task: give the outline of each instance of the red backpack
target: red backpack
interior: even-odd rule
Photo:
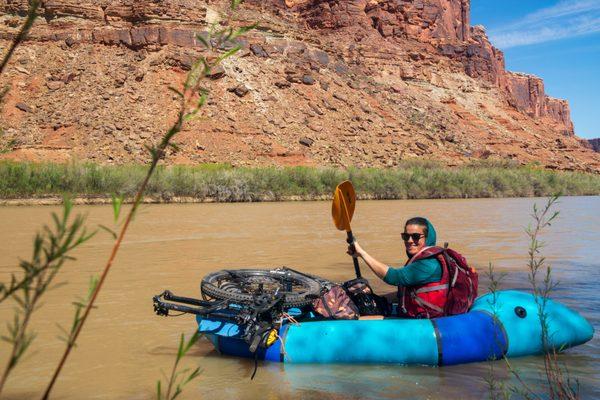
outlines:
[[[465,313],[469,310],[477,296],[478,288],[478,274],[475,269],[471,268],[464,257],[459,253],[449,248],[442,248],[440,254],[446,262],[449,277],[449,284],[448,297],[446,305],[446,315],[453,315]]]
[[[465,258],[460,253],[448,248],[446,243],[444,247],[433,246],[424,249],[409,262],[427,258],[435,257],[440,263],[442,267],[442,281],[449,286],[443,289],[438,287],[440,282],[436,282],[420,287],[413,287],[406,298],[406,290],[401,298],[408,311],[408,315],[414,316],[419,311],[423,311],[419,307],[424,308],[428,318],[466,313],[472,305],[477,296],[478,286],[478,274],[473,268],[469,267]],[[441,306],[444,310],[432,308],[431,301],[424,301],[422,297],[419,302],[418,296],[433,296],[440,291],[445,292],[446,299]],[[432,285],[436,290],[427,287]],[[424,293],[419,295],[419,291]]]

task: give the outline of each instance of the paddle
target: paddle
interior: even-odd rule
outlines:
[[[356,196],[352,183],[349,181],[344,181],[337,186],[334,192],[334,196],[332,204],[332,215],[335,226],[340,230],[345,230],[347,233],[347,242],[350,246],[352,251],[354,251],[354,239],[351,228],[350,223],[354,212]],[[361,279],[361,274],[357,257],[353,259],[356,277]]]

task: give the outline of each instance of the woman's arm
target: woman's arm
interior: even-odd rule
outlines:
[[[396,268],[390,267],[384,279],[385,282],[391,285],[398,286],[410,286],[419,285],[439,281],[441,278],[441,266],[438,260],[434,258],[428,258],[415,261],[401,268]]]
[[[441,279],[441,266],[435,258],[418,260],[402,268],[391,268],[385,264],[377,260],[366,252],[359,244],[355,242],[355,253],[352,253],[349,247],[347,253],[353,256],[362,258],[369,267],[376,275],[387,283],[394,286],[410,286],[429,283],[437,281]]]
[[[358,257],[362,258],[369,267],[379,278],[384,279],[388,271],[389,267],[385,264],[377,260],[366,252],[357,242],[354,242],[355,251],[353,254],[350,248],[348,249],[348,253],[354,257]]]

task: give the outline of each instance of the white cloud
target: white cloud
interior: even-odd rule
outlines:
[[[600,32],[600,0],[564,0],[551,7],[543,8],[530,14],[499,29],[492,29],[489,34],[493,44],[502,49],[545,42],[596,33]]]
[[[572,0],[564,1],[564,0],[551,7],[544,8],[528,15],[524,18],[524,22],[536,22],[548,20],[596,11],[600,11],[600,1],[596,0]]]

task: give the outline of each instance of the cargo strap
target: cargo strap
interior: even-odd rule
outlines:
[[[418,297],[415,296],[414,300],[419,304],[422,306],[424,306],[434,310],[438,312],[443,312],[443,309]]]
[[[450,288],[454,288],[458,275],[460,269],[463,273],[465,272],[460,266],[456,265],[456,268],[452,277],[450,285]],[[446,251],[445,250],[442,254],[447,265],[450,265],[450,262],[449,257]],[[443,248],[446,250],[447,246]]]
[[[416,291],[415,293],[419,294],[420,293],[425,293],[435,291],[448,289],[450,285],[446,284],[441,284],[439,285],[428,287],[424,287],[417,290]]]

